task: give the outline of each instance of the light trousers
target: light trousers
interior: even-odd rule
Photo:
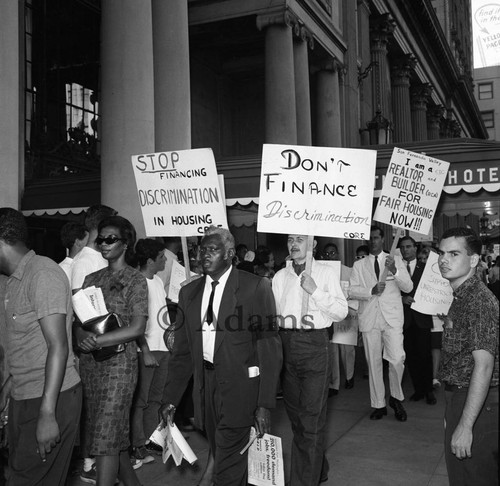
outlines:
[[[404,368],[405,354],[403,344],[403,331],[402,327],[394,328],[385,323],[378,324],[368,332],[362,332],[364,347],[369,370],[369,382],[371,406],[374,408],[382,408],[386,406],[385,393],[385,388],[383,374],[383,358],[389,363],[389,383],[391,396],[401,401],[405,400],[401,385],[403,376]]]

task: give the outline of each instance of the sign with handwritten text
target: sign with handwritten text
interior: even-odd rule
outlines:
[[[431,315],[442,314],[446,315],[453,300],[453,291],[448,280],[444,279],[441,275],[438,265],[438,255],[431,251],[428,257],[425,268],[414,296],[415,302],[411,303],[411,308],[421,313]]]
[[[312,235],[353,239],[369,239],[374,180],[376,161],[376,151],[371,150],[264,144],[263,151],[257,229],[261,232]]]
[[[376,210],[373,219],[380,222],[404,229],[427,235],[430,231],[436,208],[438,204],[450,163],[432,157],[395,147],[389,164]]]
[[[220,186],[213,153],[210,148],[153,153],[132,156],[132,162],[137,188],[137,194],[141,208],[147,236],[177,236],[186,237],[203,235],[206,228],[211,225],[227,228],[227,220],[224,195]]]

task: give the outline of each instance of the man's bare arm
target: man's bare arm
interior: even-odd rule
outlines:
[[[474,366],[465,403],[460,420],[452,436],[451,443],[451,452],[459,459],[464,459],[471,456],[471,451],[473,439],[473,427],[487,396],[494,364],[494,356],[485,350],[477,350],[472,352],[474,360]]]
[[[43,461],[45,461],[45,457],[55,446],[60,439],[60,431],[55,416],[57,402],[61,388],[66,368],[67,359],[69,351],[66,329],[66,314],[53,314],[40,319],[40,323],[43,335],[46,341],[48,349],[45,370],[45,384],[39,414],[36,433],[36,437],[39,453]]]

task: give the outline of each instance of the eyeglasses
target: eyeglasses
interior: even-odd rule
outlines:
[[[211,255],[214,255],[218,253],[218,252],[222,250],[216,247],[206,247],[202,246],[199,250],[200,254],[203,255],[207,253]]]
[[[94,240],[97,245],[101,245],[104,243],[107,245],[112,245],[116,243],[118,241],[127,241],[123,238],[120,238],[114,235],[112,235],[104,238],[102,237],[98,237]]]
[[[367,256],[365,255],[359,255],[361,256],[357,256],[354,258],[359,259],[363,259]]]
[[[337,252],[335,251],[328,251],[323,253],[328,256],[333,256],[337,254]]]

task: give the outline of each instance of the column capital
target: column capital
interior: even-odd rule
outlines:
[[[279,8],[273,9],[265,14],[258,15],[256,19],[256,25],[259,30],[263,30],[268,27],[272,25],[285,25],[292,28],[295,35],[300,37],[300,25],[297,17],[291,12],[287,8],[277,7]]]
[[[299,25],[299,33],[298,37],[302,40],[300,41],[306,42],[308,46],[311,50],[314,49],[314,38],[312,32],[307,28],[303,25]],[[294,32],[295,34],[295,30],[294,28]]]
[[[396,23],[390,14],[387,13],[375,18],[370,18],[370,31],[371,49],[386,49],[387,43],[389,39],[392,35],[396,27]]]
[[[445,108],[441,105],[435,105],[427,108],[427,117],[429,121],[430,122],[439,123],[445,112]]]
[[[411,102],[412,108],[419,109],[426,109],[431,96],[433,89],[429,83],[425,83],[420,85],[411,86],[410,91]]]
[[[312,72],[315,73],[321,71],[327,71],[335,73],[337,72],[341,74],[344,70],[344,66],[338,59],[334,58],[324,59],[316,62],[312,68]]]
[[[409,83],[411,72],[416,66],[417,62],[416,58],[412,54],[408,54],[397,59],[392,63],[391,68],[391,76],[393,83],[397,83],[398,81],[404,83]]]

